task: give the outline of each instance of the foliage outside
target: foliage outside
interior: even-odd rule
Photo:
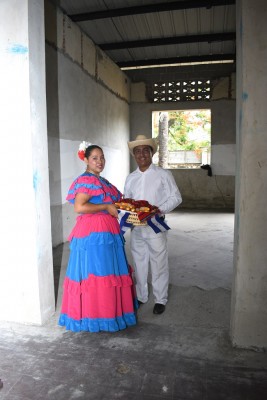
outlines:
[[[211,111],[208,109],[200,109],[196,110],[168,111],[168,151],[187,150],[194,151],[198,153],[204,148],[210,150],[211,142]],[[159,133],[159,122],[160,112],[153,112],[153,129],[152,136],[157,138]]]

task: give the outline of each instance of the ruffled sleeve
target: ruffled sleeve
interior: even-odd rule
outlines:
[[[74,181],[70,187],[67,195],[66,200],[73,204],[75,200],[77,193],[82,193],[87,194],[90,198],[90,202],[95,204],[106,203],[113,203],[121,199],[122,195],[119,190],[108,181],[104,178],[96,176],[92,174],[84,173],[86,174],[81,175]]]
[[[81,175],[73,182],[69,189],[68,194],[66,198],[66,200],[73,204],[74,204],[75,198],[78,192],[79,193],[83,193],[89,195],[90,197],[99,196],[104,196],[104,193],[103,188],[101,184],[98,179],[94,176],[86,175]]]

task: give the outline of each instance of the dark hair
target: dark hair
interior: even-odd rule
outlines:
[[[102,151],[103,152],[102,148],[97,145],[91,145],[87,147],[85,153],[85,158],[88,158],[91,154],[91,153],[94,149],[98,149]]]

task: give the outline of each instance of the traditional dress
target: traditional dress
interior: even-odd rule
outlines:
[[[130,268],[127,262],[124,246],[124,239],[120,232],[118,220],[105,211],[92,214],[83,214],[78,216],[76,224],[69,237],[70,245],[70,255],[64,283],[62,305],[59,321],[59,325],[65,326],[67,330],[77,331],[88,331],[92,332],[107,331],[114,332],[136,324],[135,310],[137,301],[134,297],[134,288]],[[105,203],[110,204],[121,199],[121,193],[111,184],[103,178],[90,173],[85,172],[72,183],[68,193],[67,200],[74,204],[76,193],[84,193],[90,196],[90,203],[97,204]]]

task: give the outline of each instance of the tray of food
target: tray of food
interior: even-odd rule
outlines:
[[[153,217],[155,214],[159,213],[159,209],[156,206],[149,204],[149,202],[145,200],[136,200],[129,198],[124,198],[119,201],[114,203],[117,208],[125,211],[129,213],[127,220],[127,222],[132,224],[135,226],[143,226],[147,225],[146,220]]]

